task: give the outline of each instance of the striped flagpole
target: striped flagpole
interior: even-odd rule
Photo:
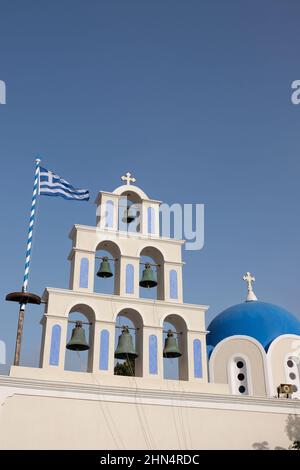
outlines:
[[[22,293],[27,291],[29,276],[31,256],[33,235],[34,223],[35,223],[36,209],[37,198],[39,193],[39,185],[40,159],[36,159],[35,164],[35,171],[33,192],[30,217],[29,224],[27,245],[24,276],[22,287]],[[23,330],[24,318],[26,304],[21,304],[20,306],[18,324],[16,343],[14,362],[14,365],[19,365],[20,359],[21,343]]]
[[[37,198],[39,191],[39,183],[40,159],[36,159],[34,183],[31,209],[29,225],[28,233],[27,248],[26,253],[25,268],[22,289],[23,292],[26,292],[27,290],[29,275],[31,256],[32,246],[33,232],[35,220]]]

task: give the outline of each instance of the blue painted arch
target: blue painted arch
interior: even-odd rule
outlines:
[[[109,331],[105,329],[101,331],[100,336],[100,356],[99,369],[102,370],[108,370],[109,354]]]
[[[111,200],[107,200],[105,204],[105,213],[106,221],[105,226],[109,228],[112,228],[114,223],[114,202]]]
[[[88,284],[89,268],[89,260],[85,257],[81,259],[80,264],[80,276],[79,287],[82,288],[88,288]]]
[[[152,374],[157,374],[158,372],[157,349],[157,336],[153,334],[149,336],[149,373]]]
[[[131,264],[127,264],[126,267],[126,293],[129,294],[133,294],[134,292],[134,266]]]
[[[198,339],[194,339],[193,343],[194,363],[194,377],[197,378],[202,378],[202,358],[201,345],[201,341]]]
[[[53,366],[58,366],[59,364],[60,340],[61,342],[61,326],[57,324],[52,327],[51,337],[50,356],[49,364]]]
[[[171,269],[169,274],[170,290],[170,298],[173,299],[178,299],[178,278],[177,271],[173,269]]]

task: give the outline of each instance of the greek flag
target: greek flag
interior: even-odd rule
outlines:
[[[51,171],[44,168],[40,167],[39,180],[39,195],[56,196],[60,196],[68,200],[89,200],[89,190],[75,188],[65,180]]]

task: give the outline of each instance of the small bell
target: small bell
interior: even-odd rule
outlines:
[[[113,276],[108,259],[108,257],[103,257],[98,271],[97,274],[98,277],[104,278],[108,278]]]
[[[144,268],[143,273],[141,281],[139,283],[140,286],[146,288],[152,288],[157,286],[157,284],[156,277],[154,272],[151,268],[151,265],[148,263],[145,264],[145,270]]]
[[[133,345],[133,340],[131,335],[129,332],[128,326],[123,326],[121,335],[119,335],[118,343],[117,347],[115,351],[115,358],[120,359],[134,359],[138,356]]]
[[[127,209],[125,209],[124,214],[122,220],[124,223],[129,224],[131,223],[135,220],[136,216],[133,212],[130,206],[127,206]]]
[[[71,338],[67,345],[66,346],[67,349],[75,351],[84,351],[90,349],[90,348],[87,342],[86,341],[84,328],[83,330],[82,326],[82,322],[80,321],[76,321],[75,327],[73,328]]]
[[[167,334],[167,338],[165,340],[165,345],[163,351],[163,357],[168,358],[176,358],[182,356],[182,355],[179,350],[176,338],[174,338],[172,330],[168,330]]]

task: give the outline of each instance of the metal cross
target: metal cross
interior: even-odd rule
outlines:
[[[247,282],[247,285],[248,291],[253,291],[252,282],[256,281],[255,280],[255,277],[251,275],[251,273],[249,272],[245,272],[247,273],[243,276],[243,280]]]
[[[127,171],[126,175],[122,176],[121,177],[122,180],[127,182],[125,183],[128,185],[130,185],[132,181],[133,184],[136,180],[129,171],[128,173]]]

